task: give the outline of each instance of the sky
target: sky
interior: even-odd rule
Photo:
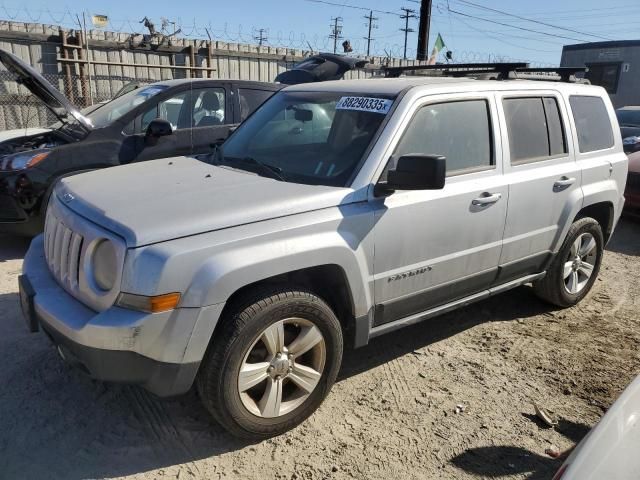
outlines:
[[[141,33],[146,30],[139,22],[146,15],[160,29],[162,16],[175,23],[186,37],[207,39],[207,29],[214,39],[229,42],[254,43],[259,29],[266,29],[266,45],[327,51],[333,51],[333,42],[329,37],[333,17],[341,17],[342,36],[350,41],[355,54],[366,54],[367,21],[364,17],[370,8],[378,19],[372,32],[371,54],[398,57],[403,55],[404,34],[401,30],[406,22],[400,17],[402,7],[414,9],[419,13],[419,0],[243,0],[202,2],[194,0],[167,1],[95,0],[0,0],[0,19],[57,24],[72,28],[76,25],[76,14],[106,14],[109,18],[108,30]],[[446,46],[457,62],[523,60],[539,66],[558,66],[563,45],[595,41],[626,39],[640,39],[640,0],[612,0],[610,4],[595,0],[510,0],[433,0],[430,51],[439,32]],[[407,57],[415,58],[418,26],[417,19],[411,18],[408,26],[416,31],[408,34]]]

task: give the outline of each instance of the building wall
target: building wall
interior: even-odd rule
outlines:
[[[620,70],[618,84],[616,93],[610,93],[610,98],[616,108],[628,105],[640,105],[640,40],[625,41],[599,42],[565,46],[562,53],[561,66],[584,66],[588,64],[603,63],[620,63]]]

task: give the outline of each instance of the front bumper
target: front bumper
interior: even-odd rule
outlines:
[[[50,273],[44,257],[43,235],[34,239],[25,257],[21,282],[21,301],[25,312],[25,305],[30,305],[34,324],[40,326],[58,348],[64,359],[80,367],[98,380],[138,384],[160,396],[172,396],[188,391],[193,382],[209,340],[202,337],[199,332],[208,331],[211,323],[217,321],[223,305],[215,305],[204,308],[181,308],[168,312],[153,314],[112,307],[102,312],[95,312],[78,301],[59,286]]]

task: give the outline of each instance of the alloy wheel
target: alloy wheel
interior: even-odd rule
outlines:
[[[319,328],[309,321],[301,318],[286,318],[267,327],[252,344],[245,355],[238,375],[237,386],[242,403],[247,410],[258,417],[273,418],[287,414],[301,405],[315,389],[321,379],[326,360],[326,347],[324,338]]]

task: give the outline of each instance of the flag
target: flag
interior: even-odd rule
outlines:
[[[434,65],[436,64],[436,60],[439,53],[443,48],[445,44],[440,34],[438,32],[438,35],[430,57],[428,60],[428,64],[430,65]]]

